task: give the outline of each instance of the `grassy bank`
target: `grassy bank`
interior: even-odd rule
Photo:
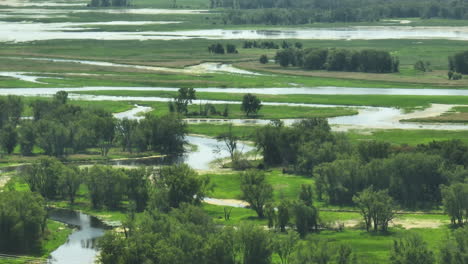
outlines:
[[[444,104],[468,104],[468,96],[436,96],[402,95],[302,95],[298,94],[284,95],[271,95],[259,94],[257,96],[264,102],[296,103],[319,104],[347,105],[350,106],[376,106],[401,108],[410,110],[418,108],[427,108],[431,103]],[[177,92],[165,91],[143,91],[122,90],[118,91],[93,91],[77,92],[82,94],[99,95],[125,96],[148,97],[152,96],[156,97],[171,98],[177,95]],[[208,100],[241,101],[244,94],[238,93],[219,93],[197,92],[197,99]]]

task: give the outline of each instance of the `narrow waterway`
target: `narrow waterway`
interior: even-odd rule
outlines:
[[[62,209],[53,209],[49,211],[49,219],[67,224],[77,229],[68,237],[67,242],[62,245],[50,254],[48,261],[49,264],[90,264],[95,262],[98,251],[96,242],[98,238],[103,235],[107,226],[102,223],[99,219],[80,212]]]

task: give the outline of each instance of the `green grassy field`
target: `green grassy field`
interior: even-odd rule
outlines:
[[[375,48],[390,51],[399,57],[401,62],[401,72],[392,74],[333,73],[329,72],[304,71],[293,68],[282,68],[274,64],[260,65],[257,61],[260,55],[266,54],[273,58],[276,50],[253,49],[241,49],[243,40],[217,40],[195,39],[188,41],[183,40],[121,41],[78,40],[56,40],[11,44],[0,43],[0,70],[41,72],[52,78],[44,79],[48,84],[29,83],[4,77],[0,79],[0,87],[51,87],[70,86],[77,87],[85,85],[94,86],[156,86],[185,87],[288,87],[292,83],[307,86],[374,87],[428,88],[435,87],[468,88],[468,80],[454,81],[447,81],[447,57],[458,51],[465,50],[465,41],[429,40],[371,40],[367,41],[359,40],[348,41],[326,40],[303,40],[304,47],[332,47],[354,49]],[[45,57],[94,60],[140,65],[178,67],[211,61],[235,63],[242,67],[265,72],[275,72],[276,76],[244,76],[225,74],[211,74],[193,75],[152,73],[142,70],[114,67],[94,66],[74,63],[54,62],[41,62],[33,63],[27,60],[14,59],[10,57]],[[235,44],[239,50],[239,54],[216,55],[208,53],[207,47],[215,42]],[[431,61],[434,72],[422,73],[413,70],[412,65],[418,60]],[[82,76],[64,75],[68,73],[90,73],[99,75]],[[54,79],[50,73],[57,73],[62,79]],[[129,49],[125,47],[138,47],[135,49]]]

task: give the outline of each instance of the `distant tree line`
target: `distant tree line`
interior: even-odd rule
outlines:
[[[21,155],[27,156],[35,155],[34,148],[38,147],[48,156],[62,157],[74,153],[84,153],[89,148],[98,148],[103,156],[107,156],[110,148],[121,145],[123,151],[134,152],[143,152],[148,151],[159,152],[163,154],[179,154],[183,152],[183,146],[185,142],[186,124],[181,120],[173,115],[159,117],[148,115],[140,121],[127,119],[117,120],[111,113],[98,109],[82,107],[68,103],[68,93],[59,91],[52,100],[42,99],[33,100],[30,104],[33,116],[31,120],[21,120],[25,105],[21,97],[12,96],[0,98],[0,109],[4,109],[0,114],[0,148],[4,153],[11,154],[18,144]]]
[[[346,71],[362,72],[383,73],[399,72],[399,59],[386,51],[368,49],[359,51],[343,49],[319,49],[321,48],[301,49],[289,48],[287,49],[283,49],[277,52],[274,60],[283,67],[295,66],[310,70]]]
[[[462,0],[448,1],[434,1],[430,0],[412,1],[394,0],[390,1],[380,0],[339,0],[335,1],[317,0],[313,1],[297,0],[290,1],[276,0],[260,0],[256,1],[240,0],[210,0],[210,4],[211,8],[224,8],[228,9],[223,16],[223,22],[231,24],[256,24],[289,25],[306,24],[318,22],[344,22],[377,21],[381,19],[410,18],[416,17],[421,18],[467,19],[468,3]]]
[[[279,44],[273,41],[262,41],[252,40],[254,41],[247,40],[249,41],[244,41],[243,46],[243,48],[247,49],[250,48],[271,49],[279,49],[280,47],[284,49],[290,48],[294,47],[299,49],[303,47],[303,44],[300,42],[291,43],[285,40],[284,40]]]
[[[87,5],[90,7],[126,7],[130,5],[130,0],[91,0],[91,2]]]
[[[224,53],[231,54],[236,54],[239,52],[234,44],[226,44],[226,49],[221,43],[217,43],[215,44],[211,44],[208,48],[209,53],[220,54],[226,54]]]

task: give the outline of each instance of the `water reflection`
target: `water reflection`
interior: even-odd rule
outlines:
[[[77,231],[73,232],[68,238],[67,242],[62,245],[54,251],[51,254],[47,263],[54,264],[69,264],[94,263],[98,251],[97,248],[97,239],[103,235],[106,228],[107,228],[101,221],[94,217],[76,211],[60,209],[54,209],[49,211],[49,219],[60,222],[76,227]]]

